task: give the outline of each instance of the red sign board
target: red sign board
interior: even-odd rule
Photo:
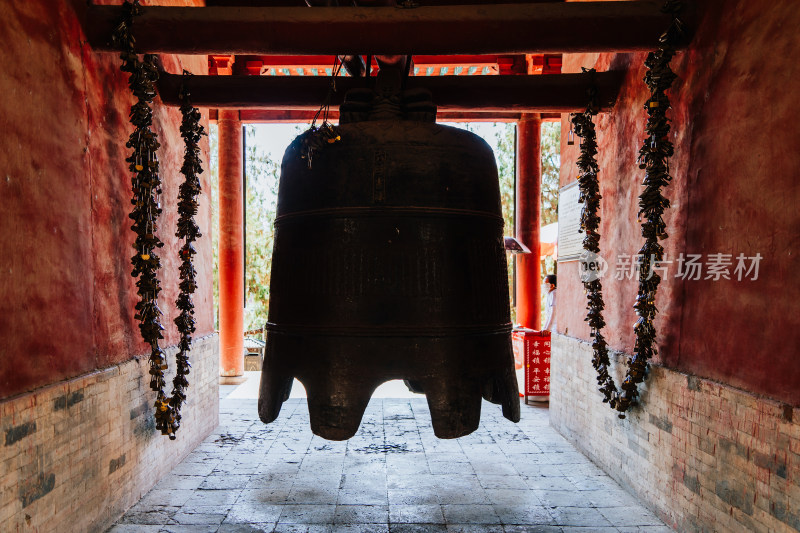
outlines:
[[[512,341],[515,360],[523,360],[525,378],[524,393],[526,397],[548,397],[550,392],[550,374],[551,340],[550,333],[544,333],[533,330],[523,329],[512,332]]]

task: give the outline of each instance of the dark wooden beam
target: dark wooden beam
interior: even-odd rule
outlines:
[[[305,7],[308,5],[305,0],[206,0],[206,6],[245,7],[284,7],[301,6]],[[526,4],[541,3],[562,2],[565,0],[422,0],[417,3],[427,6],[452,5],[480,5],[503,4]],[[346,4],[347,0],[340,0],[339,4]],[[365,5],[366,2],[359,2]]]
[[[138,51],[156,53],[213,54],[223,53],[260,54],[503,54],[619,51],[648,50],[655,48],[661,35],[671,20],[660,11],[661,2],[644,0],[630,2],[610,1],[524,4],[440,6],[401,9],[390,7],[237,7],[146,7],[143,14],[134,21],[133,30]],[[89,41],[95,50],[111,50],[110,37],[118,21],[120,10],[114,6],[89,6],[85,30]]]
[[[557,74],[553,75],[463,76],[409,77],[406,88],[428,88],[432,93],[434,102],[441,111],[469,112],[478,111],[521,112],[573,112],[585,109],[590,78],[584,74]],[[186,82],[193,104],[200,107],[231,108],[256,108],[298,110],[317,110],[325,98],[331,80],[327,77],[220,76],[192,76]],[[599,104],[604,112],[614,105],[622,80],[622,73],[604,72],[595,76]],[[157,85],[161,99],[167,105],[179,105],[178,95],[183,76],[163,73]],[[366,86],[365,80],[356,78],[337,78],[336,84],[337,91],[332,95],[331,106],[339,106],[347,89]]]
[[[241,109],[239,115],[242,123],[306,123],[310,125],[317,111],[307,110],[250,109]],[[437,122],[516,122],[520,120],[522,114],[511,112],[452,112],[444,111],[437,113]],[[328,117],[330,122],[338,122],[339,114],[337,110],[330,110]],[[212,122],[217,120],[218,114],[218,109],[210,109],[208,116]],[[560,119],[560,115],[550,114],[548,119],[553,120]]]

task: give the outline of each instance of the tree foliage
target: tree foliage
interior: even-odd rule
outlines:
[[[279,170],[279,165],[254,143],[249,141],[246,145],[246,172],[247,181],[245,219],[245,298],[246,304],[244,320],[245,331],[263,327],[267,319],[272,248],[274,233],[273,225],[275,216]],[[214,294],[215,302],[219,302],[219,264],[218,249],[219,237],[218,144],[218,130],[213,124],[210,130],[212,226],[211,232],[213,255]],[[248,125],[245,129],[246,140],[252,140],[254,136],[254,128]],[[219,328],[218,307],[215,317],[215,327]]]
[[[546,122],[542,123],[541,138],[542,172],[542,191],[541,222],[542,226],[557,222],[558,215],[557,211],[558,201],[560,161],[560,142],[561,126],[560,122]]]
[[[246,331],[263,327],[267,321],[272,252],[274,237],[274,223],[276,211],[279,173],[279,165],[253,143],[247,143],[246,148],[246,175],[247,181],[246,210],[246,230],[245,287],[246,305],[244,321]],[[246,130],[247,140],[254,138],[254,128],[250,125]]]

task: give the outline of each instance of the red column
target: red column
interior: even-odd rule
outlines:
[[[221,383],[234,383],[243,381],[244,363],[244,331],[243,318],[244,284],[243,275],[244,261],[243,238],[243,183],[242,178],[243,166],[242,127],[238,110],[220,110],[218,121],[219,143],[219,318],[220,335],[220,374],[223,378]]]
[[[516,284],[517,322],[523,327],[539,330],[540,326],[541,287],[539,229],[540,225],[541,193],[541,122],[539,114],[524,114],[518,124],[517,143],[516,215],[516,238],[531,250],[531,254],[516,254]]]

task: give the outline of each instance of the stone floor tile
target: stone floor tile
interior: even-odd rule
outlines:
[[[448,475],[453,473],[464,474],[474,474],[475,471],[471,463],[468,462],[465,456],[465,462],[458,462],[438,461],[429,463],[428,468],[431,474],[438,475]]]
[[[332,486],[322,483],[316,485],[310,482],[302,483],[295,482],[286,500],[287,504],[336,504],[339,491],[337,485]]]
[[[153,490],[195,490],[204,482],[205,478],[201,476],[189,476],[170,475],[166,476],[156,484]]]
[[[220,525],[227,515],[223,513],[194,513],[178,512],[173,515],[172,520],[174,523],[184,525],[211,525],[215,524]]]
[[[553,517],[554,524],[564,527],[568,526],[589,527],[613,527],[613,523],[604,517],[599,510],[589,507],[556,507],[548,510]]]
[[[516,506],[524,508],[535,506],[542,506],[542,502],[533,490],[522,489],[487,489],[484,491],[491,504],[509,506]]]
[[[427,452],[426,456],[429,463],[439,462],[454,463],[467,463],[470,461],[460,448],[458,452]]]
[[[607,489],[592,491],[582,491],[582,495],[589,499],[592,505],[598,507],[642,507],[639,503],[633,496],[616,486]]]
[[[389,509],[389,523],[416,523],[439,524],[446,524],[441,506],[437,504],[419,504],[417,505],[392,505]]]
[[[616,526],[635,526],[664,525],[652,512],[641,506],[634,507],[621,507],[599,508],[599,512],[613,524]]]
[[[112,533],[175,531],[234,533],[276,532],[281,533],[391,533],[398,532],[419,533],[453,531],[489,533],[580,532],[612,531],[662,533],[670,530],[549,426],[546,408],[524,407],[519,425],[502,419],[500,411],[487,404],[479,430],[464,439],[436,440],[430,425],[430,414],[424,397],[404,400],[376,399],[369,404],[357,435],[348,441],[330,442],[311,434],[305,400],[289,399],[275,423],[265,426],[258,420],[255,400],[222,400],[220,427],[120,519]]]
[[[474,524],[447,524],[447,532],[458,533],[504,533],[504,528],[500,525]]]
[[[185,504],[196,492],[192,490],[182,489],[152,489],[137,503],[143,506],[156,507],[179,507]]]
[[[250,475],[228,474],[223,475],[217,474],[206,476],[203,482],[199,487],[202,490],[231,489],[240,489],[245,488],[249,481],[251,476]]]
[[[240,489],[224,489],[220,490],[196,490],[183,506],[186,508],[191,508],[197,506],[217,506],[228,509],[234,503],[241,493]]]
[[[116,524],[109,529],[106,533],[158,533],[161,529],[160,525],[125,524],[124,524]]]
[[[284,505],[278,523],[281,524],[332,524],[334,520],[336,505],[319,505],[300,504],[296,505]]]
[[[286,490],[290,490],[297,476],[290,474],[255,474],[250,477],[246,486],[245,489],[251,489],[264,488],[277,489],[281,488]]]
[[[343,474],[339,483],[339,487],[343,490],[360,490],[379,491],[384,492],[387,488],[387,477],[385,473],[355,473],[353,474]]]
[[[398,524],[390,524],[390,533],[445,533],[448,531],[446,526],[442,524]]]
[[[160,531],[162,533],[216,533],[219,528],[219,524],[195,524],[189,525],[173,524],[163,525]]]
[[[601,526],[586,526],[582,527],[578,526],[562,526],[562,533],[617,533],[619,530],[613,527]]]
[[[125,524],[158,525],[168,524],[175,512],[158,511],[146,512],[131,512],[129,511],[122,517],[121,522]]]
[[[227,515],[224,519],[224,523],[276,523],[280,518],[284,505],[268,504],[258,502],[246,501],[237,501],[230,509]]]
[[[236,502],[237,503],[247,502],[280,505],[285,504],[291,491],[290,486],[265,487],[249,488],[242,490]]]
[[[337,505],[334,518],[334,524],[388,524],[389,508],[387,505]]]
[[[505,533],[562,533],[563,529],[557,526],[541,525],[507,525],[503,527]]]
[[[612,479],[606,475],[599,476],[567,476],[567,480],[573,484],[578,490],[606,490],[616,488],[617,484]]]
[[[260,475],[266,474],[277,475],[282,474],[296,476],[300,469],[300,457],[296,460],[278,461],[269,461],[262,464],[256,469],[255,474]]]
[[[376,524],[372,523],[368,524],[359,524],[334,524],[331,529],[331,533],[389,533],[389,528],[388,524]]]
[[[524,481],[527,487],[533,490],[552,491],[575,491],[579,489],[566,477],[529,476],[525,476]]]
[[[256,524],[258,523],[248,523],[238,524],[222,523],[216,533],[271,533],[276,525],[272,523]]]
[[[529,488],[522,476],[512,475],[477,474],[477,477],[480,484],[484,489],[510,489],[525,490]]]
[[[211,474],[216,466],[216,462],[211,462],[207,463],[181,463],[174,468],[171,472],[170,475],[187,476],[206,476]]]
[[[554,520],[548,509],[542,506],[525,506],[521,505],[495,504],[493,507],[502,524],[507,525],[550,525],[554,524]]]
[[[603,471],[598,467],[589,461],[582,463],[556,463],[565,475],[571,475],[594,476],[602,475]]]
[[[340,490],[338,494],[338,499],[336,503],[342,505],[388,505],[388,497],[386,488],[382,490],[370,489],[352,489],[350,490]]]
[[[473,490],[478,491],[482,489],[482,488],[477,475],[470,475],[453,474],[449,475],[440,475],[436,481],[436,488],[444,490],[453,489],[457,490],[468,491]]]
[[[390,506],[405,505],[439,504],[439,499],[437,493],[434,489],[421,488],[416,490],[411,489],[407,490],[388,489],[388,501]]]
[[[544,506],[549,507],[590,507],[591,503],[585,492],[577,491],[536,490],[534,492],[539,498]]]
[[[435,491],[441,504],[451,504],[460,505],[469,504],[473,505],[486,504],[488,505],[490,502],[483,488],[474,489],[452,488],[442,488]]]
[[[565,474],[558,465],[544,464],[537,464],[536,475],[548,477],[565,477],[570,474]],[[524,474],[524,472],[519,472],[524,475],[530,475],[528,474]]]
[[[442,508],[447,524],[499,524],[499,518],[492,505],[476,504],[469,505],[453,504],[443,504]]]
[[[332,530],[332,526],[327,524],[292,524],[278,523],[274,529],[274,533],[330,533]]]
[[[428,474],[406,475],[402,475],[391,472],[387,473],[387,488],[397,490],[418,490],[424,487],[437,487],[441,477]]]

